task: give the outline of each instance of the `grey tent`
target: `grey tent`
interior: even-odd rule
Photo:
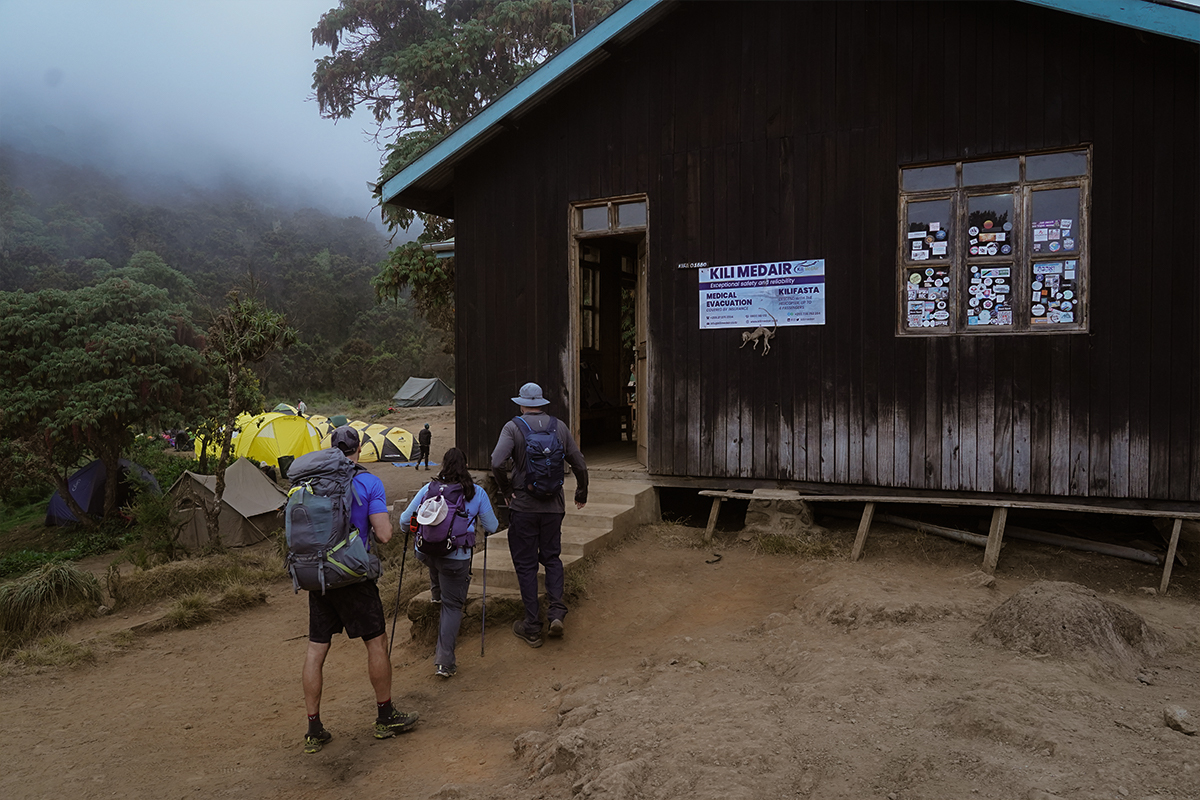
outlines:
[[[439,378],[428,378],[410,377],[393,397],[393,407],[418,407],[451,405],[454,401],[454,392]]]
[[[240,458],[226,469],[226,482],[219,521],[221,539],[226,546],[245,546],[264,540],[273,531],[283,527],[282,509],[287,501],[287,494],[246,458]],[[210,541],[204,508],[214,495],[216,477],[185,471],[168,490],[173,500],[172,507],[182,525],[178,543],[188,549],[198,549]]]

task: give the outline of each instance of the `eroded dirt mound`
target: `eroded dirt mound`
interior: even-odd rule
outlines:
[[[1116,676],[1133,677],[1147,659],[1161,654],[1169,645],[1168,637],[1154,629],[1139,615],[1123,605],[1101,597],[1094,591],[1075,583],[1042,581],[1031,585],[1018,592],[993,611],[973,635],[976,641],[995,645],[1026,655],[1047,656],[1066,661],[1085,661]]]

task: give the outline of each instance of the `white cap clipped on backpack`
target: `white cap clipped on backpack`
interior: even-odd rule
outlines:
[[[420,525],[430,526],[439,524],[446,518],[448,511],[448,505],[444,498],[438,497],[426,499],[419,507],[417,513],[417,520]]]

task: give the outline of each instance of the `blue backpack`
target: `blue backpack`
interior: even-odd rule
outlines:
[[[378,579],[382,571],[380,560],[350,523],[352,504],[360,505],[365,501],[358,496],[353,481],[354,475],[363,468],[354,463],[336,447],[308,453],[296,459],[291,468],[292,488],[289,493],[285,513],[285,529],[288,548],[287,565],[296,593],[301,589],[322,592],[358,582]]]
[[[557,432],[558,420],[551,415],[549,425],[545,431],[534,431],[528,423],[520,416],[515,416],[515,420],[526,429],[525,437],[525,490],[532,496],[539,499],[548,499],[557,496],[564,484],[564,468],[565,450]]]

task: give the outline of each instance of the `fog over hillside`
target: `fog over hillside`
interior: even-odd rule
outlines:
[[[310,96],[314,60],[327,53],[311,47],[311,29],[336,0],[197,0],[187,3],[165,3],[148,0],[0,0],[0,27],[9,35],[0,55],[0,142],[18,151],[42,155],[120,178],[127,191],[153,203],[195,189],[242,192],[288,208],[314,207],[341,216],[379,220],[366,182],[378,178],[379,150],[356,119],[335,123],[321,118]]]

